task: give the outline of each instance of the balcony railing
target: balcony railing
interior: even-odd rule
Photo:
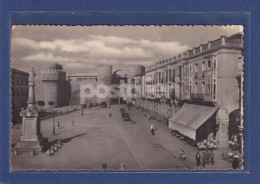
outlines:
[[[196,100],[211,101],[216,101],[216,94],[206,94],[196,93],[192,93],[191,95],[191,99]]]
[[[206,95],[204,94],[196,93],[192,93],[191,96],[192,99],[198,99],[205,100],[206,99]]]

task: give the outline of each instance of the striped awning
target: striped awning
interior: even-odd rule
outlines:
[[[169,127],[170,129],[179,131],[182,134],[194,140],[196,140],[196,130],[202,125],[216,112],[217,108],[218,107],[212,107],[199,105],[189,104],[184,104],[182,108],[174,115],[169,119]]]

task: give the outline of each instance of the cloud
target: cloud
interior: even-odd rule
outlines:
[[[160,57],[169,57],[180,52],[184,51],[189,47],[186,45],[182,45],[178,42],[168,42],[147,40],[147,39],[136,40],[123,37],[96,35],[90,35],[84,39],[56,39],[52,41],[42,41],[38,42],[25,38],[15,38],[12,43],[16,50],[23,49],[27,50],[26,54],[20,56],[19,60],[25,62],[30,62],[35,61],[40,62],[57,62],[61,64],[66,68],[77,68],[81,69],[86,68],[92,68],[98,64],[103,64],[132,63],[145,65],[149,64],[157,58]],[[14,56],[15,60],[19,59]]]
[[[231,25],[226,26],[221,26],[221,30],[222,30],[224,34],[222,35],[230,36],[237,33],[242,32],[243,32],[243,26],[241,25]]]
[[[33,49],[39,49],[39,45],[38,42],[35,41],[27,38],[21,38],[17,37],[19,38],[12,38],[12,41],[11,39],[12,46],[19,47],[25,47]]]

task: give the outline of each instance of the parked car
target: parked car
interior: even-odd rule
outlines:
[[[239,147],[239,143],[235,141],[230,141],[232,140],[228,141],[229,145],[229,148],[233,150],[237,150]]]
[[[236,158],[241,159],[239,155],[232,153],[222,153],[222,160],[225,160],[229,162],[234,162],[232,161]]]
[[[129,114],[127,113],[123,113],[122,116],[123,120],[126,121],[130,121],[131,119]]]
[[[105,102],[101,102],[100,105],[101,108],[106,108],[107,107],[107,103]]]
[[[172,130],[171,133],[174,137],[175,136],[178,134],[178,131],[176,130]]]
[[[93,103],[89,103],[87,106],[89,109],[93,107]]]
[[[188,140],[186,136],[182,135],[180,136],[180,140],[185,141],[187,141]]]

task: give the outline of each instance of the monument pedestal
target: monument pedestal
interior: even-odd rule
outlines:
[[[42,134],[40,132],[40,122],[38,117],[38,113],[37,109],[28,109],[23,111],[19,114],[21,115],[23,119],[22,132],[22,137],[21,135],[20,140],[17,144],[16,147],[16,151],[17,153],[26,152],[30,152],[37,153],[45,151],[46,148],[48,143],[48,140],[42,138]]]

